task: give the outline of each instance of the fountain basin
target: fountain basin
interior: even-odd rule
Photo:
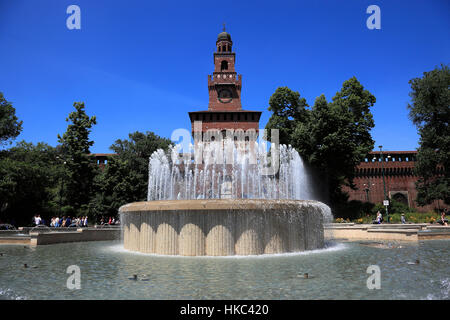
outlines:
[[[212,199],[210,200],[169,200],[138,202],[125,205],[119,209],[123,230],[124,248],[131,251],[166,255],[205,256],[250,255],[271,254],[312,250],[324,247],[324,233],[323,225],[325,204],[312,200],[267,200],[253,199],[249,200],[239,199]]]

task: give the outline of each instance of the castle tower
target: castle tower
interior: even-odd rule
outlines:
[[[239,135],[243,133],[246,140],[256,140],[259,127],[260,111],[242,110],[241,100],[242,76],[237,74],[235,68],[236,54],[232,50],[233,43],[230,34],[226,32],[224,27],[224,31],[219,34],[216,43],[216,52],[214,52],[214,70],[212,75],[208,75],[208,83],[209,101],[208,110],[203,111],[189,112],[194,140],[201,138],[205,139],[205,133],[212,130],[219,130],[225,138],[225,130],[230,130],[239,131]]]
[[[212,111],[237,111],[242,109],[240,97],[242,82],[242,76],[237,74],[235,70],[235,54],[232,50],[232,43],[231,36],[226,32],[224,31],[219,34],[216,43],[217,50],[214,54],[214,66],[215,66],[213,74],[208,76],[209,104],[208,109]]]

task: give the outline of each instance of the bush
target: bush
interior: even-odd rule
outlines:
[[[379,210],[383,215],[384,223],[388,222],[387,221],[385,206],[381,203],[372,204],[372,203],[353,200],[339,206],[339,211],[334,215],[338,217],[334,220],[337,223],[351,222],[361,224],[371,224],[376,218],[376,214]],[[414,208],[410,208],[406,205],[400,202],[394,200],[390,200],[390,205],[388,209],[390,221],[392,223],[401,223],[401,214],[404,214],[407,223],[434,223],[440,219],[440,214],[436,212],[421,213],[417,212]]]
[[[416,212],[416,210],[407,206],[406,204],[391,199],[390,201],[389,212],[395,214],[395,213],[404,214],[414,212]]]
[[[66,205],[61,208],[62,215],[65,216],[75,216],[76,214],[76,210],[71,206],[70,205]]]
[[[373,207],[371,211],[373,213],[371,214],[377,215],[375,214],[379,211],[383,214],[385,214],[385,206],[381,203],[376,203]]]
[[[353,200],[340,205],[336,213],[336,215],[345,219],[353,220],[355,219],[362,218],[366,217],[367,214],[371,212],[374,205],[373,203],[368,202],[364,202],[356,200]]]
[[[440,214],[433,212],[424,213],[414,212],[409,212],[404,214],[405,216],[406,223],[428,223],[432,224],[437,222],[436,221],[440,219]],[[352,222],[356,223],[360,223],[369,224],[375,219],[375,215],[370,217],[365,217],[353,220]],[[389,215],[391,223],[401,223],[401,213],[393,213]]]

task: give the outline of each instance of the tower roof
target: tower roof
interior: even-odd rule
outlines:
[[[231,42],[231,38],[230,34],[224,31],[222,32],[218,35],[217,41],[219,41],[226,40]]]

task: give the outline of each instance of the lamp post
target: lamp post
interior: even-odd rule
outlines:
[[[386,190],[385,177],[384,172],[384,168],[383,164],[384,160],[382,149],[382,145],[379,146],[380,150],[381,161],[382,173],[383,184],[384,192],[384,200],[387,201],[388,201]],[[386,205],[386,215],[387,221],[389,224],[389,218],[388,205]]]
[[[59,178],[60,182],[59,199],[59,207],[58,216],[61,212],[62,200],[62,195],[63,191],[64,181],[63,177],[61,177]],[[66,161],[62,158],[58,156],[56,156],[57,159],[61,161],[62,161],[63,165],[66,165]],[[64,167],[63,170],[64,172]]]

